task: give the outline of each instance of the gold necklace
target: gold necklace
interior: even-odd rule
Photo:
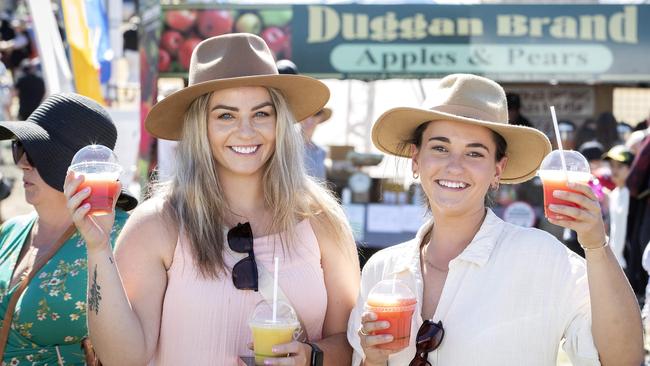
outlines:
[[[425,263],[434,269],[440,272],[448,272],[449,270],[449,268],[445,269],[442,269],[435,265],[431,262],[429,260],[425,259]]]

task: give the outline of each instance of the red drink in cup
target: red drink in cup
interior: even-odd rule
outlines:
[[[78,188],[78,192],[87,187],[91,188],[90,196],[82,203],[91,205],[89,214],[94,215],[102,215],[109,214],[113,212],[114,203],[119,185],[118,180],[122,170],[113,151],[107,147],[100,145],[90,145],[83,148],[76,153],[69,168],[77,174],[84,176],[84,181]]]
[[[87,199],[83,201],[83,204],[88,203],[91,205],[90,215],[103,215],[112,213],[114,202],[119,186],[119,184],[117,180],[110,176],[104,176],[100,174],[86,174],[84,182],[79,186],[79,190],[82,190],[87,187],[91,187],[91,194]]]
[[[391,324],[389,328],[371,332],[372,335],[389,334],[393,336],[393,341],[375,346],[378,348],[392,350],[401,350],[409,345],[410,338],[412,317],[417,303],[416,297],[404,282],[400,280],[383,280],[376,284],[371,291],[366,302],[365,310],[373,312],[377,315],[377,321],[387,321]]]
[[[566,172],[562,166],[559,150],[555,150],[548,154],[544,159],[538,172],[539,177],[542,181],[544,193],[544,203],[545,217],[553,219],[570,219],[549,209],[549,205],[554,204],[575,207],[579,207],[577,204],[557,198],[552,194],[556,190],[562,190],[577,193],[581,192],[568,188],[567,182],[582,183],[588,183],[592,178],[588,161],[579,152],[570,150],[563,152],[565,160]]]

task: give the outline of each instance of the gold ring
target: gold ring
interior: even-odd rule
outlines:
[[[360,334],[365,336],[369,336],[371,334],[369,334],[364,331],[364,327],[362,326],[359,331]]]

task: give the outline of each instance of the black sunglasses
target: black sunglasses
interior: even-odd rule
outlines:
[[[232,278],[234,286],[238,289],[243,290],[251,290],[258,291],[258,273],[253,248],[253,236],[250,224],[247,222],[243,224],[239,224],[235,227],[229,230],[227,234],[228,246],[234,251],[240,253],[248,253],[248,256],[244,258],[235,264],[232,270]]]
[[[13,140],[12,143],[12,152],[14,163],[17,165],[22,157],[24,153],[25,157],[26,155],[27,161],[31,166],[35,166],[34,162],[32,160],[28,154],[26,152],[22,143],[18,140]]]
[[[441,321],[435,323],[430,320],[425,320],[418,331],[416,339],[416,355],[410,363],[409,366],[431,366],[427,359],[429,353],[437,349],[440,345],[444,337],[444,329]]]

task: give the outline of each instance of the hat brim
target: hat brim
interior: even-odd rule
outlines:
[[[199,96],[218,90],[248,86],[260,86],[279,89],[287,100],[296,121],[300,121],[314,114],[322,108],[329,101],[330,92],[327,86],[318,80],[306,76],[281,74],[275,75],[249,76],[215,80],[198,83],[175,92],[154,105],[145,121],[145,128],[155,137],[171,140],[180,140],[182,135],[184,115],[192,102]]]
[[[129,192],[123,187],[122,187],[121,191],[116,203],[116,207],[118,207],[125,211],[130,211],[134,209],[138,204],[138,199]]]
[[[332,109],[326,107],[322,109],[323,118],[319,123],[319,124],[323,123],[327,121],[331,118],[332,114]]]
[[[43,180],[50,186],[62,192],[66,171],[60,169],[60,165],[59,158],[71,154],[62,146],[52,142],[50,134],[38,124],[28,121],[12,121],[0,122],[0,140],[17,139],[22,143],[30,158],[33,162]]]
[[[506,184],[514,184],[526,181],[534,177],[543,159],[551,150],[551,144],[545,134],[533,128],[480,120],[437,111],[417,108],[399,107],[390,110],[381,115],[372,128],[372,141],[380,151],[396,156],[410,158],[410,151],[402,148],[404,142],[409,139],[416,128],[423,123],[439,120],[455,121],[489,128],[503,137],[507,144],[506,156],[508,157],[506,168],[501,176],[500,182]]]

